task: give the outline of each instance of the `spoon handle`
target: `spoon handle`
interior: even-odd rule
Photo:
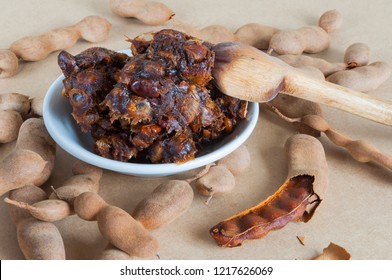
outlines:
[[[292,72],[285,76],[284,84],[285,83],[282,93],[333,107],[386,125],[392,126],[392,103],[376,99],[364,93],[359,92],[325,81],[317,81],[299,73],[294,73]]]

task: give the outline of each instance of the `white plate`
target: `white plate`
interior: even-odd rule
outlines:
[[[63,82],[64,76],[60,75],[50,86],[46,94],[43,105],[43,117],[47,130],[56,143],[64,150],[73,156],[92,165],[124,174],[145,177],[152,177],[172,175],[201,167],[218,160],[229,154],[243,144],[251,134],[255,127],[258,119],[259,109],[258,103],[249,102],[247,118],[238,122],[232,133],[224,137],[220,141],[210,145],[206,145],[201,153],[193,160],[180,164],[171,163],[153,164],[145,164],[122,162],[105,158],[94,153],[92,149],[93,145],[93,141],[90,135],[82,132],[71,115],[72,108],[67,99],[62,96]],[[128,54],[128,51],[121,51]]]

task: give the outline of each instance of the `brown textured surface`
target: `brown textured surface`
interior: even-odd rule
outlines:
[[[152,39],[146,39],[142,36],[127,40],[131,42],[132,57],[104,48],[93,47],[75,55],[63,50],[59,53],[58,63],[65,77],[63,95],[73,107],[72,115],[84,132],[91,133],[94,140],[94,151],[103,157],[122,161],[171,162],[180,163],[194,159],[206,143],[219,139],[228,133],[232,132],[238,120],[246,117],[247,102],[227,96],[218,91],[212,83],[211,69],[214,65],[215,56],[210,43],[201,41],[186,34],[172,29],[164,29],[153,34]]]
[[[205,198],[196,195],[190,210],[173,224],[152,232],[161,245],[160,259],[310,259],[319,254],[331,241],[345,248],[354,259],[392,259],[392,253],[390,249],[392,226],[390,222],[392,210],[392,173],[374,164],[357,163],[347,152],[333,145],[322,135],[321,140],[325,148],[330,169],[330,183],[323,202],[309,223],[291,223],[278,231],[273,231],[260,240],[253,240],[235,248],[219,248],[209,234],[208,229],[218,222],[261,201],[274,193],[287,174],[284,146],[286,139],[294,133],[292,126],[284,123],[268,112],[262,111],[256,129],[246,143],[251,153],[252,167],[236,178],[236,187],[229,195],[214,199],[207,207],[204,203]],[[201,27],[211,24],[223,24],[233,30],[248,22],[257,22],[281,28],[297,28],[306,24],[317,24],[318,16],[328,9],[338,9],[343,15],[342,29],[332,34],[331,49],[319,55],[334,62],[342,61],[344,49],[354,42],[361,41],[368,43],[372,51],[371,61],[384,60],[392,65],[392,40],[387,27],[392,25],[392,3],[387,0],[379,1],[376,5],[364,0],[354,2],[333,0],[325,2],[296,1],[296,5],[291,5],[292,1],[270,1],[264,0],[244,2],[239,0],[193,1],[162,1],[174,10],[179,19],[188,21]],[[145,26],[135,20],[116,17],[109,9],[107,1],[79,0],[60,1],[36,0],[15,0],[0,11],[0,24],[2,28],[0,48],[6,48],[15,40],[24,36],[41,34],[53,28],[69,25],[92,13],[106,17],[114,26],[108,40],[99,44],[92,44],[81,41],[68,50],[74,54],[93,46],[101,46],[116,50],[128,48],[124,35],[131,37],[152,30],[152,26]],[[95,223],[83,221],[74,216],[55,223],[64,237],[67,259],[97,259],[106,245]],[[0,79],[0,93],[17,92],[32,96],[41,96],[61,73],[57,65],[57,55],[50,55],[47,59],[39,62],[22,64],[18,75],[7,79]],[[165,178],[145,179],[132,177],[105,171],[101,183],[100,194],[109,203],[131,212],[139,201],[152,191]],[[327,119],[334,127],[357,139],[367,139],[384,152],[391,152],[392,129],[340,111],[323,107]],[[15,226],[11,222],[7,207],[0,198],[0,259],[22,259],[23,255],[17,246]],[[46,185],[60,186],[70,174],[75,159],[58,149],[54,174]],[[371,95],[392,101],[392,80],[390,79]],[[10,152],[14,144],[0,145],[0,155],[3,157]],[[302,246],[296,238],[299,234],[306,237],[306,246]],[[187,176],[172,176],[181,179]]]
[[[288,179],[275,193],[259,204],[249,209],[245,210],[234,216],[226,219],[210,229],[211,236],[215,239],[219,246],[228,247],[232,247],[241,246],[244,241],[252,239],[258,239],[263,237],[271,231],[279,229],[285,226],[292,221],[300,220],[305,212],[307,205],[311,202],[310,198],[313,193],[313,185],[314,177],[307,175],[299,175]]]

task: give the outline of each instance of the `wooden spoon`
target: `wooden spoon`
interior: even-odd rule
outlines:
[[[306,76],[287,64],[277,58],[271,56],[253,47],[237,42],[219,43],[213,47],[215,54],[215,63],[212,73],[218,88],[224,93],[230,96],[245,100],[259,102],[267,102],[273,99],[279,93],[290,95],[300,98],[323,104],[349,112],[386,125],[392,125],[392,104],[387,102],[376,99],[368,95],[325,81],[316,80]]]

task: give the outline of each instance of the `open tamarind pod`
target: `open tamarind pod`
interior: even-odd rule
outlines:
[[[241,212],[217,224],[210,229],[210,233],[219,246],[230,247],[240,246],[245,240],[262,238],[269,232],[283,227],[289,222],[298,220],[306,222],[312,217],[317,207],[322,200],[328,183],[328,168],[323,147],[317,139],[311,136],[303,134],[296,134],[288,139],[285,146],[288,165],[288,174],[287,178],[280,188],[272,195],[257,205]]]
[[[230,96],[249,101],[264,102],[272,100],[279,92],[340,109],[386,125],[392,125],[392,104],[390,103],[373,98],[365,94],[325,81],[316,80],[306,76],[278,59],[270,56],[254,47],[236,42],[228,42],[215,45],[213,49],[215,52],[215,65],[212,71],[213,76],[218,87],[222,92]]]

